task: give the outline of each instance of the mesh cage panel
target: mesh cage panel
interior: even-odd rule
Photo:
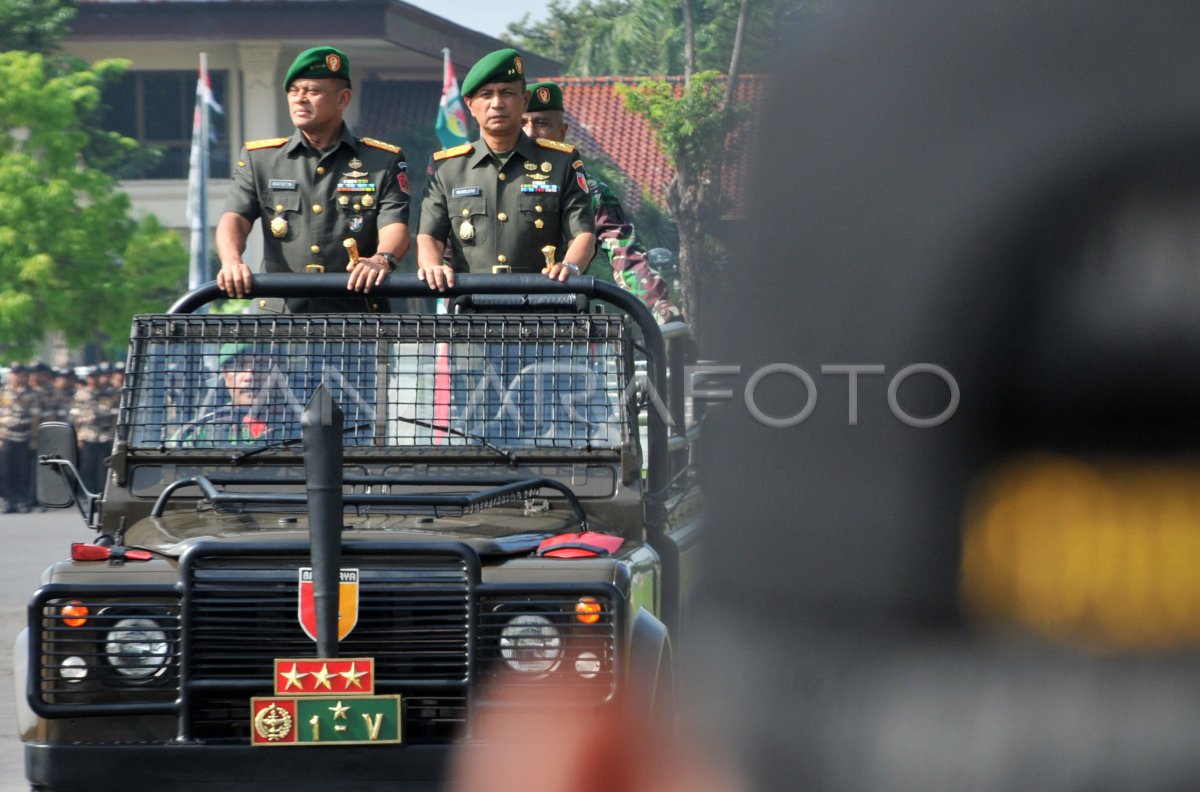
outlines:
[[[300,415],[319,385],[325,384],[344,413],[345,446],[402,447],[481,446],[481,438],[505,448],[617,449],[627,441],[632,352],[624,319],[605,315],[541,316],[415,316],[357,315],[220,316],[166,315],[135,318],[121,408],[119,435],[133,448],[220,448],[267,445],[300,439]]]

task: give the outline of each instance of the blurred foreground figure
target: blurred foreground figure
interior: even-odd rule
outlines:
[[[781,72],[744,231],[730,242],[748,277],[727,281],[703,329],[705,357],[741,369],[720,382],[731,395],[707,420],[705,479],[711,530],[699,629],[680,650],[692,674],[681,689],[690,756],[682,757],[628,724],[558,724],[558,745],[623,734],[618,757],[653,755],[660,778],[682,778],[702,756],[711,783],[757,790],[1186,789],[1200,786],[1200,496],[1200,235],[1200,6],[1174,2],[963,3],[934,0],[899,4],[833,3],[793,44],[798,57]],[[525,776],[525,789],[587,789],[582,762],[551,777]],[[641,775],[614,789],[651,789]]]

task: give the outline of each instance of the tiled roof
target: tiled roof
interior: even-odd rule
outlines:
[[[553,79],[563,87],[570,142],[576,143],[587,157],[600,155],[614,162],[627,176],[630,183],[629,208],[634,211],[644,191],[658,203],[664,203],[664,191],[674,172],[665,156],[658,149],[654,136],[646,122],[626,111],[622,99],[615,90],[616,85],[635,85],[645,78],[623,77],[558,77]],[[735,155],[726,164],[725,185],[733,201],[730,209],[736,214],[743,191],[742,179],[755,134],[749,121],[743,123],[735,135]],[[734,101],[754,108],[765,92],[766,78],[762,75],[746,75],[739,78]],[[682,89],[683,77],[667,77],[666,81]]]
[[[644,192],[656,202],[663,205],[665,187],[674,173],[666,158],[659,152],[653,133],[642,119],[629,113],[615,90],[616,85],[634,85],[643,78],[621,77],[558,77],[553,79],[563,87],[568,125],[568,140],[580,148],[585,160],[603,157],[617,166],[628,178],[627,208],[634,213],[639,206]],[[369,88],[364,86],[364,104],[355,132],[397,140],[411,153],[438,148],[432,132],[441,90],[440,83],[421,81],[370,82]],[[725,214],[739,214],[744,189],[743,178],[754,139],[754,127],[746,120],[735,134],[733,156],[726,162],[725,179],[726,195],[731,196]],[[754,108],[765,94],[766,78],[762,75],[748,75],[739,79],[736,101]],[[669,77],[667,81],[682,88],[682,77]]]

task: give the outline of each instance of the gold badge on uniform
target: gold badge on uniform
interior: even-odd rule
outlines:
[[[544,222],[541,218],[537,218],[534,222],[535,228],[540,229],[544,228]]]
[[[350,198],[346,195],[341,195],[337,198],[339,205],[344,206],[348,206]]]
[[[357,171],[362,167],[363,163],[357,158],[353,158],[348,164],[348,165],[353,171]]]
[[[374,199],[372,195],[368,194],[362,197],[361,201],[361,205],[368,208],[374,206]]]
[[[547,174],[551,172],[553,165],[549,162],[542,162],[540,167],[541,171]]]
[[[283,216],[277,216],[270,222],[270,228],[273,235],[278,238],[284,237],[288,231],[288,222]]]
[[[535,171],[538,167],[536,163],[529,161],[525,161],[523,164],[525,169],[529,171]]]
[[[464,241],[471,241],[474,237],[474,229],[473,225],[469,219],[464,219],[460,225],[459,234],[460,239]]]

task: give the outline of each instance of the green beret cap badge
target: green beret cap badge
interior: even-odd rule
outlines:
[[[474,64],[463,80],[461,86],[461,95],[470,97],[480,86],[490,82],[508,82],[522,80],[524,71],[521,57],[515,49],[505,48],[487,54]]]
[[[331,46],[319,46],[301,52],[292,63],[286,74],[283,87],[286,92],[294,80],[304,78],[316,79],[325,78],[341,78],[350,81],[350,67],[349,60],[343,52]]]
[[[528,110],[530,112],[546,110],[563,111],[563,99],[561,87],[556,83],[549,81],[530,83],[527,87],[532,94]]]

